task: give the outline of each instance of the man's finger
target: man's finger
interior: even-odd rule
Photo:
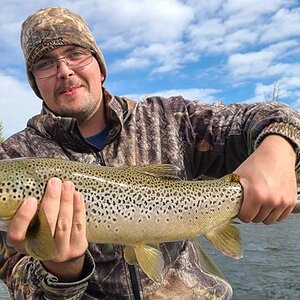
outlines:
[[[41,206],[44,210],[51,229],[52,235],[54,236],[57,221],[57,217],[59,212],[60,206],[60,199],[61,195],[62,183],[60,179],[55,177],[53,177],[48,181],[44,196],[43,197],[41,204]]]
[[[57,220],[55,234],[55,239],[57,247],[58,252],[64,252],[64,249],[68,249],[70,244],[70,237],[72,228],[73,212],[73,200],[75,189],[74,184],[69,181],[65,181],[62,185],[62,190],[60,202],[60,208]]]
[[[269,216],[272,211],[272,207],[270,207],[266,205],[264,206],[262,206],[259,211],[257,215],[253,218],[252,222],[254,223],[258,223],[262,222]]]
[[[20,248],[24,249],[24,245],[20,245],[18,244],[23,244],[26,234],[28,227],[36,212],[37,208],[37,200],[32,197],[27,198],[18,210],[8,226],[8,228],[7,237],[10,242],[16,249],[16,250],[20,250]]]
[[[73,246],[78,245],[82,245],[83,247],[87,247],[86,232],[86,216],[84,199],[81,193],[77,192],[76,192],[74,196],[74,208],[73,219],[71,237],[71,243]]]

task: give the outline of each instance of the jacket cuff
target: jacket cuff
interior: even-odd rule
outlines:
[[[296,154],[296,164],[295,169],[298,169],[300,166],[300,132],[299,128],[287,123],[273,123],[268,126],[263,129],[263,130],[258,136],[255,142],[254,148],[256,149],[260,144],[265,137],[272,134],[276,134],[281,136],[285,138],[292,146],[293,147]]]
[[[88,285],[88,282],[95,270],[95,263],[91,254],[88,249],[85,254],[84,268],[83,270],[82,279],[74,282],[60,282],[57,277],[48,272],[41,282],[41,287],[44,292],[47,299],[51,300],[68,299],[70,300],[81,299],[84,294],[86,289]]]

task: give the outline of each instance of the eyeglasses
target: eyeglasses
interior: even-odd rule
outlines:
[[[39,60],[39,61],[31,66],[30,70],[33,74],[36,79],[41,79],[50,77],[56,75],[59,71],[59,67],[58,62],[63,60],[70,69],[75,70],[86,66],[92,62],[93,56],[91,52],[85,49],[74,49],[67,55],[63,57],[56,59],[52,58]]]

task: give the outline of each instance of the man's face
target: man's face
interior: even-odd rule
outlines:
[[[76,118],[79,122],[83,122],[91,118],[99,108],[102,100],[102,83],[104,79],[97,61],[93,56],[91,63],[81,68],[73,70],[67,66],[64,60],[58,60],[58,73],[50,77],[40,79],[36,79],[37,86],[43,99],[47,105],[56,115]],[[70,55],[71,52],[82,48],[69,45],[67,46],[62,46],[48,53],[40,59],[58,59]]]

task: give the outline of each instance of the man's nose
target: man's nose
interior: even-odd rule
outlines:
[[[68,63],[65,58],[62,58],[56,61],[58,70],[57,76],[60,78],[66,78],[74,75],[75,74],[74,70],[69,67]]]

